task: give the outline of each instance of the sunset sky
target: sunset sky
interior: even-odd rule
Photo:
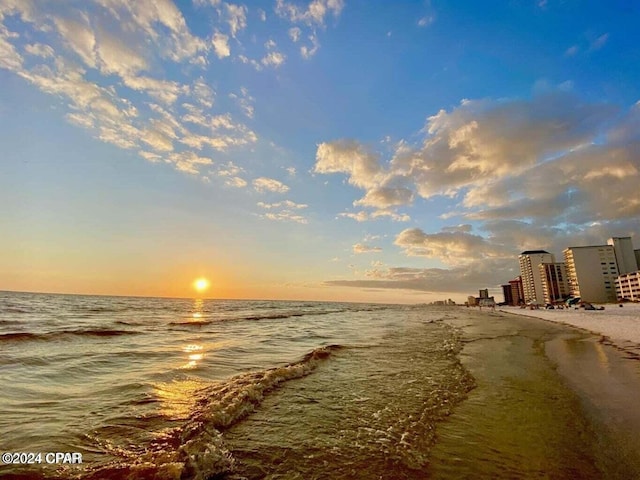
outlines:
[[[636,249],[640,246],[640,3],[633,0],[388,1],[344,0],[229,2],[218,0],[72,0],[66,1],[0,0],[0,290],[191,297],[196,277],[210,280],[209,297],[409,302],[425,302],[447,298],[462,300],[482,287],[494,288],[517,276],[517,256],[522,250],[545,248],[560,260],[566,246],[606,243],[608,237],[632,235]]]

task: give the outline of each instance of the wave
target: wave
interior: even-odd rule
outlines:
[[[11,314],[20,313],[30,313],[33,311],[22,308],[16,307],[3,307],[1,308],[0,309],[0,313],[13,313]]]
[[[303,357],[300,361],[283,366],[260,371],[241,374],[219,383],[197,390],[197,399],[193,413],[185,423],[153,441],[150,445],[140,446],[140,451],[124,451],[119,448],[117,453],[123,460],[94,468],[81,478],[88,480],[111,478],[149,478],[205,480],[209,478],[220,478],[234,471],[235,460],[224,444],[222,433],[252,413],[262,402],[266,395],[275,390],[288,381],[301,378],[310,374],[335,351],[344,348],[338,344],[315,349]]]
[[[293,318],[307,316],[318,316],[345,312],[354,310],[340,309],[338,310],[310,311],[309,312],[301,311],[277,313],[271,313],[248,315],[222,318],[218,318],[210,320],[195,320],[173,321],[169,322],[168,325],[173,326],[200,326],[209,325],[215,323],[220,323],[238,321],[250,321],[275,320]],[[371,311],[367,309],[362,309],[362,311]]]
[[[109,337],[125,335],[133,335],[141,333],[136,331],[126,330],[96,329],[89,329],[87,330],[67,330],[43,333],[19,332],[0,334],[0,342],[7,341],[15,341],[42,340],[46,341],[62,337],[71,336]]]

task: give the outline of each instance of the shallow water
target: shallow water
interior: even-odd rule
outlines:
[[[13,478],[313,479],[534,478],[635,478],[640,473],[633,459],[640,458],[631,423],[617,420],[628,413],[629,403],[590,405],[589,400],[613,398],[605,392],[597,395],[581,389],[586,382],[575,372],[591,361],[589,354],[568,356],[592,336],[546,322],[490,312],[477,313],[464,308],[292,302],[202,301],[0,293],[0,451],[59,451],[83,453],[83,465],[0,467],[0,477]],[[640,362],[622,358],[610,347],[598,344],[608,357],[617,398],[637,398]]]

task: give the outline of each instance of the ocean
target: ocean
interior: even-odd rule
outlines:
[[[601,476],[613,467],[599,458],[601,438],[593,435],[595,424],[541,350],[543,343],[569,329],[526,319],[506,320],[498,315],[473,313],[462,307],[278,301],[207,300],[64,295],[0,292],[0,452],[79,454],[83,463],[73,463],[70,455],[59,460],[0,465],[0,477],[10,479],[306,479],[543,478],[624,478]],[[629,474],[629,468],[620,467],[621,476]],[[13,457],[23,463],[28,457]]]
[[[339,466],[343,471],[386,470],[396,473],[418,471],[426,463],[436,424],[474,385],[456,357],[460,344],[453,328],[439,321],[448,311],[408,306],[307,302],[200,300],[35,294],[0,292],[0,451],[5,452],[80,452],[82,465],[57,464],[1,465],[0,474],[24,474],[27,478],[80,476],[84,478],[204,478],[225,474],[253,478],[268,474],[270,461],[281,465],[284,457],[291,456],[290,478],[312,478]],[[247,438],[239,438],[232,431],[260,410],[267,418],[259,425],[253,424]],[[314,382],[301,382],[306,377],[316,377]]]

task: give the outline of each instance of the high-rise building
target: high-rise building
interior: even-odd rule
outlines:
[[[594,302],[616,302],[615,280],[618,275],[618,268],[616,260],[614,245],[598,245],[591,246],[570,247],[564,250],[564,256],[570,291],[572,296],[580,297],[583,301]]]
[[[617,277],[615,281],[618,300],[640,301],[640,271],[624,274]]]
[[[509,285],[511,286],[511,296],[513,301],[512,305],[516,306],[520,305],[524,303],[524,292],[523,288],[522,279],[520,275],[513,280],[509,281]]]
[[[569,287],[565,265],[565,263],[541,263],[539,266],[542,283],[543,294],[545,303],[550,304],[563,300],[570,295]]]
[[[512,292],[510,284],[504,284],[500,286],[503,290],[504,302],[507,305],[514,305],[513,300]]]
[[[531,250],[522,252],[519,256],[519,262],[525,303],[545,304],[543,292],[542,279],[540,272],[539,265],[543,263],[555,263],[554,256],[548,252],[543,250]]]
[[[607,244],[613,246],[615,253],[616,261],[619,273],[620,275],[633,272],[640,270],[638,264],[633,246],[631,237],[613,237],[607,240]]]

